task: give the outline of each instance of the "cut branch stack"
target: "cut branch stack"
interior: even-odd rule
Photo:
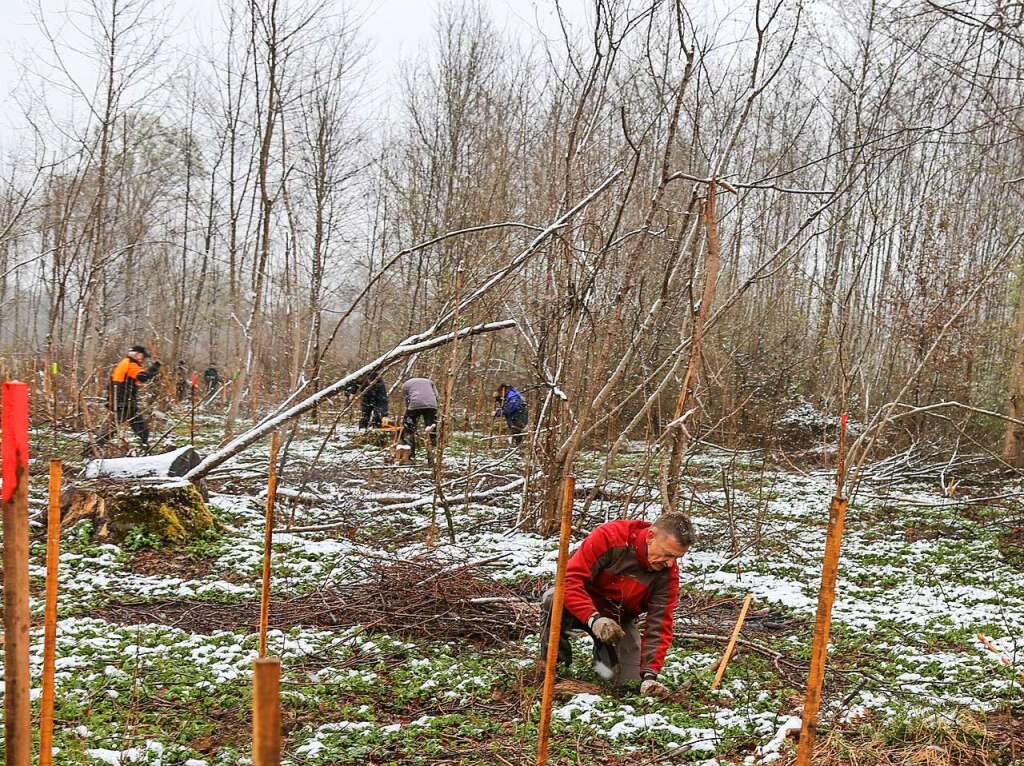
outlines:
[[[536,630],[538,615],[537,606],[528,602],[513,589],[489,578],[484,571],[490,562],[473,562],[453,565],[425,555],[405,560],[371,561],[366,566],[366,577],[355,583],[333,586],[289,600],[271,600],[269,626],[284,629],[294,626],[321,627],[362,626],[367,629],[409,637],[430,639],[463,638],[495,645],[523,637]],[[99,617],[123,624],[158,623],[172,625],[197,632],[243,628],[256,625],[259,614],[259,601],[225,604],[191,600],[114,604],[99,610]]]

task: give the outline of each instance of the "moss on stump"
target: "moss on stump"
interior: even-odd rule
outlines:
[[[120,541],[131,531],[139,529],[172,545],[181,545],[218,526],[197,487],[185,479],[171,479],[156,483],[104,481],[87,483],[70,489],[62,499],[63,525],[70,526],[84,519],[91,519],[98,539]]]

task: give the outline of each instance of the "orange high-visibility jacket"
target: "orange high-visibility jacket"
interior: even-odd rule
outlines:
[[[142,367],[132,359],[126,356],[112,369],[109,402],[110,409],[116,412],[124,412],[135,409],[138,384],[147,382],[153,378],[159,369],[159,365],[155,364],[148,369]]]

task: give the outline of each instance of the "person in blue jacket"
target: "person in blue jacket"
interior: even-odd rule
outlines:
[[[504,417],[510,436],[510,442],[518,447],[523,441],[528,420],[528,413],[526,401],[515,388],[506,384],[501,384],[495,394],[496,411],[494,417]]]

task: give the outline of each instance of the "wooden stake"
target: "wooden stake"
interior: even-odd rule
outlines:
[[[744,601],[729,642],[725,651],[720,661],[716,676],[711,686],[712,689],[717,689],[722,680],[727,666],[731,658],[748,610],[752,599],[752,595],[748,594]]]
[[[254,662],[253,679],[253,766],[279,766],[281,757],[280,660],[276,657],[258,659]]]
[[[552,601],[543,691],[541,705],[538,739],[537,758],[537,766],[545,766],[548,758],[548,743],[559,639],[565,591],[565,584],[575,485],[575,477],[569,473],[563,477],[561,505],[561,517],[559,546],[554,593]]]
[[[279,433],[275,430],[271,436],[271,441],[267,490],[265,521],[261,601],[259,629],[259,658],[265,657],[266,652],[269,609],[272,543],[277,482],[276,465],[279,446]]]
[[[41,703],[40,712],[40,739],[39,766],[49,766],[52,762],[52,746],[55,693],[55,669],[60,523],[60,501],[62,466],[61,460],[51,460],[49,478],[49,502],[47,522],[47,555],[46,596],[44,618],[44,648]]]
[[[841,419],[837,465],[836,492],[830,504],[829,519],[822,573],[822,583],[819,595],[801,729],[796,764],[800,766],[810,766],[812,757],[826,663],[831,621],[831,613],[834,602],[841,543],[848,501],[843,495],[843,486],[845,482],[845,442],[848,416],[844,413]]]
[[[32,748],[30,695],[29,632],[30,615],[29,611],[28,446],[28,393],[26,384],[19,382],[5,382],[2,391],[0,426],[2,433],[2,493],[4,597],[4,695],[5,756],[7,766],[29,766]]]
[[[978,633],[977,638],[985,647],[989,651],[996,655],[1002,664],[1012,670],[1016,670],[1013,661],[1008,657],[983,633]],[[1018,672],[1017,677],[1024,681],[1024,673]]]
[[[195,437],[195,409],[196,399],[197,377],[196,373],[194,371],[191,376],[190,385],[190,444],[194,447]]]

